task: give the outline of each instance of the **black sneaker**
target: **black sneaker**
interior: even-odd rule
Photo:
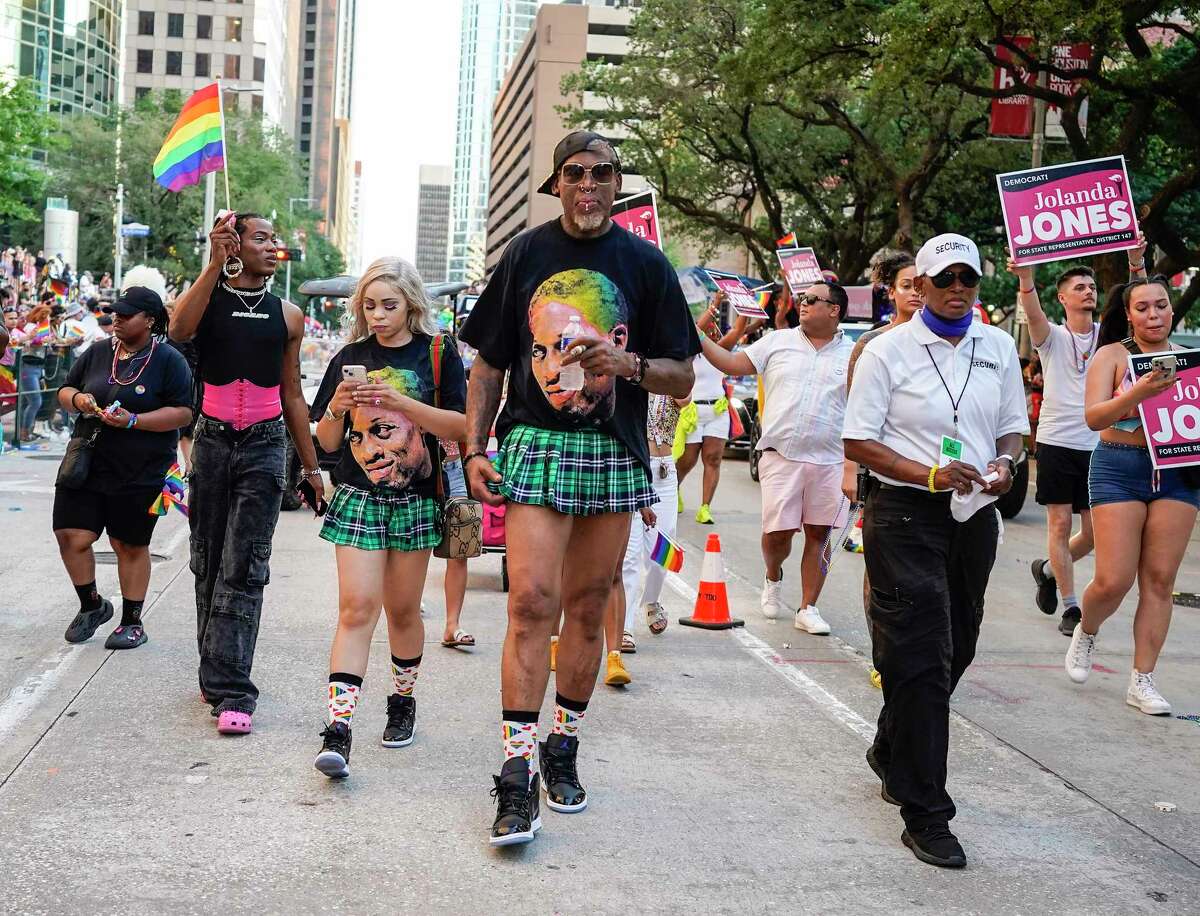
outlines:
[[[541,829],[539,787],[539,776],[534,774],[531,782],[527,760],[522,757],[515,757],[505,761],[500,775],[493,777],[495,785],[491,794],[497,801],[497,812],[489,841],[491,845],[500,846],[529,843],[534,839],[537,831]]]
[[[65,632],[64,637],[67,642],[74,643],[82,642],[91,638],[98,627],[112,618],[114,614],[113,605],[106,598],[99,607],[86,611],[82,610],[78,612]]]
[[[579,782],[576,769],[578,737],[552,734],[539,745],[539,762],[542,786],[547,793],[547,806],[556,812],[573,813],[584,810],[587,806],[586,792]]]
[[[408,746],[413,742],[415,729],[415,697],[392,694],[387,699],[387,721],[381,743],[383,747],[396,748]]]
[[[1057,583],[1053,575],[1046,575],[1043,566],[1046,561],[1042,559],[1035,559],[1030,566],[1034,581],[1037,585],[1036,603],[1038,608],[1046,615],[1055,615],[1058,606]]]
[[[878,759],[876,753],[875,747],[873,744],[866,753],[866,759],[870,767],[881,782],[880,796],[886,802],[893,805],[899,806],[900,802],[890,795],[887,789],[886,782],[886,771]]]
[[[900,839],[914,854],[917,858],[925,863],[945,868],[963,868],[966,864],[966,855],[957,839],[946,825],[936,825],[920,830],[904,830]]]
[[[1080,608],[1072,606],[1065,609],[1058,627],[1060,633],[1068,637],[1073,637],[1075,626],[1081,622],[1082,614]]]
[[[131,625],[122,625],[115,629],[106,640],[105,649],[118,650],[133,649],[147,642],[148,638],[142,625],[138,623]]]
[[[340,721],[328,725],[319,735],[324,739],[322,749],[314,761],[315,768],[329,778],[346,778],[349,774],[349,762],[352,738],[350,726]]]

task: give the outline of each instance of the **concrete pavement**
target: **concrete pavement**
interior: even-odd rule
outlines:
[[[263,694],[252,737],[219,738],[195,688],[194,616],[183,519],[174,515],[158,528],[146,647],[127,653],[104,652],[101,633],[84,647],[66,647],[61,636],[76,601],[56,556],[49,519],[54,463],[25,453],[0,456],[0,523],[6,555],[0,594],[0,913],[382,912],[413,904],[428,912],[707,912],[1186,913],[1200,910],[1200,805],[1193,785],[1200,723],[1144,717],[1122,703],[1131,647],[1127,607],[1101,635],[1100,662],[1111,670],[1080,688],[1068,683],[1060,665],[1067,642],[1033,606],[1028,567],[1042,533],[1036,506],[1010,525],[993,581],[979,658],[954,699],[950,786],[960,810],[954,825],[971,859],[968,870],[949,873],[920,864],[898,842],[901,825],[862,758],[880,698],[867,681],[860,589],[861,557],[840,556],[821,606],[836,635],[820,639],[758,617],[757,491],[741,462],[729,462],[715,505],[736,616],[748,619],[745,632],[711,633],[677,627],[675,618],[689,612],[706,528],[683,523],[689,562],[665,596],[673,623],[661,639],[640,628],[629,689],[598,688],[584,727],[579,769],[593,803],[579,816],[544,811],[544,830],[529,848],[489,849],[491,774],[498,771],[498,663],[505,618],[497,557],[473,561],[464,622],[480,643],[472,653],[440,648],[441,562],[433,561],[427,591],[427,649],[418,688],[418,740],[406,750],[378,746],[388,688],[386,642],[380,629],[358,714],[350,780],[332,783],[311,769],[323,720],[327,654],[337,607],[332,548],[317,539],[312,517],[285,513],[279,526],[255,671]],[[1200,612],[1179,608],[1160,671],[1161,687],[1180,715],[1200,712],[1196,651]],[[1200,567],[1191,555],[1179,587],[1200,591]],[[115,593],[115,567],[100,567],[101,591]],[[1156,800],[1178,805],[1170,815],[1155,811]],[[684,486],[694,512],[696,480]],[[787,596],[799,587],[791,565]]]

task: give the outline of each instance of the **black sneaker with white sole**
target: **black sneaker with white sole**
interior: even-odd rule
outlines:
[[[557,812],[572,813],[583,811],[587,806],[587,795],[578,778],[576,765],[578,749],[578,737],[552,733],[539,747],[539,762],[542,786],[546,793],[548,807]]]
[[[537,831],[541,829],[539,787],[539,778],[536,773],[530,778],[528,761],[522,757],[515,757],[505,761],[499,776],[494,776],[494,787],[490,794],[496,799],[497,810],[489,841],[491,845],[500,846],[529,843],[534,839]]]
[[[413,742],[415,729],[415,698],[392,693],[387,700],[387,720],[381,743],[383,747],[396,748],[408,746]]]
[[[330,778],[346,778],[349,774],[349,762],[352,738],[350,726],[340,721],[329,724],[320,735],[323,739],[323,747],[313,763],[316,769]]]
[[[109,600],[103,599],[101,605],[89,610],[80,610],[73,619],[64,634],[65,640],[70,643],[78,643],[86,641],[92,637],[99,626],[111,619],[114,615],[113,605]]]
[[[1073,637],[1075,626],[1081,622],[1082,615],[1080,607],[1071,606],[1066,609],[1063,614],[1058,627],[1060,633],[1068,637]]]
[[[1043,559],[1035,559],[1031,565],[1032,576],[1037,585],[1036,602],[1038,608],[1046,615],[1053,615],[1057,612],[1058,600],[1056,578],[1052,575],[1047,575],[1044,569],[1044,564],[1049,562]]]

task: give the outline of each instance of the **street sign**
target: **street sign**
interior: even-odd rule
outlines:
[[[121,233],[122,237],[131,238],[144,238],[150,236],[150,228],[148,225],[139,223],[128,223],[121,226]]]

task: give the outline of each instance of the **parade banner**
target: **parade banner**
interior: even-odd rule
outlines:
[[[736,275],[705,268],[705,272],[713,282],[726,296],[729,302],[738,314],[751,318],[764,318],[768,317],[764,309],[760,306],[756,296],[748,289]]]
[[[989,132],[991,136],[1025,139],[1031,137],[1034,118],[1034,101],[1030,95],[1022,93],[1014,95],[992,99]],[[1008,47],[1002,44],[995,47],[995,55],[1004,64],[994,67],[993,90],[1006,90],[1018,85],[1036,85],[1036,77],[1018,63],[1014,62]],[[1091,63],[1092,49],[1089,43],[1061,43],[1051,47],[1051,62],[1057,70],[1083,73]],[[1066,140],[1066,134],[1062,124],[1062,112],[1058,106],[1049,103],[1046,110],[1045,137],[1049,140]],[[1050,73],[1048,77],[1048,90],[1071,98],[1078,91],[1080,79],[1066,79],[1058,73]],[[1079,104],[1078,121],[1081,132],[1086,136],[1088,102],[1086,98]],[[1024,50],[1031,46],[1033,40],[1027,36],[1014,36],[1007,40]]]
[[[1017,265],[1029,265],[1136,248],[1138,232],[1134,203],[1123,156],[1105,158],[998,174],[997,181],[1010,250]]]
[[[653,244],[661,250],[662,242],[655,192],[648,191],[618,201],[614,204],[611,216],[612,221],[642,239]]]
[[[847,319],[872,320],[874,313],[874,288],[868,284],[864,286],[848,286],[844,287],[848,297]]]
[[[1134,377],[1138,378],[1152,371],[1154,360],[1174,357],[1176,366],[1174,383],[1164,391],[1142,402],[1138,408],[1154,468],[1158,470],[1200,465],[1200,348],[1159,353],[1130,355],[1129,360]]]
[[[796,295],[808,287],[824,280],[818,260],[813,249],[808,248],[777,249],[776,254],[786,281],[793,295]]]

